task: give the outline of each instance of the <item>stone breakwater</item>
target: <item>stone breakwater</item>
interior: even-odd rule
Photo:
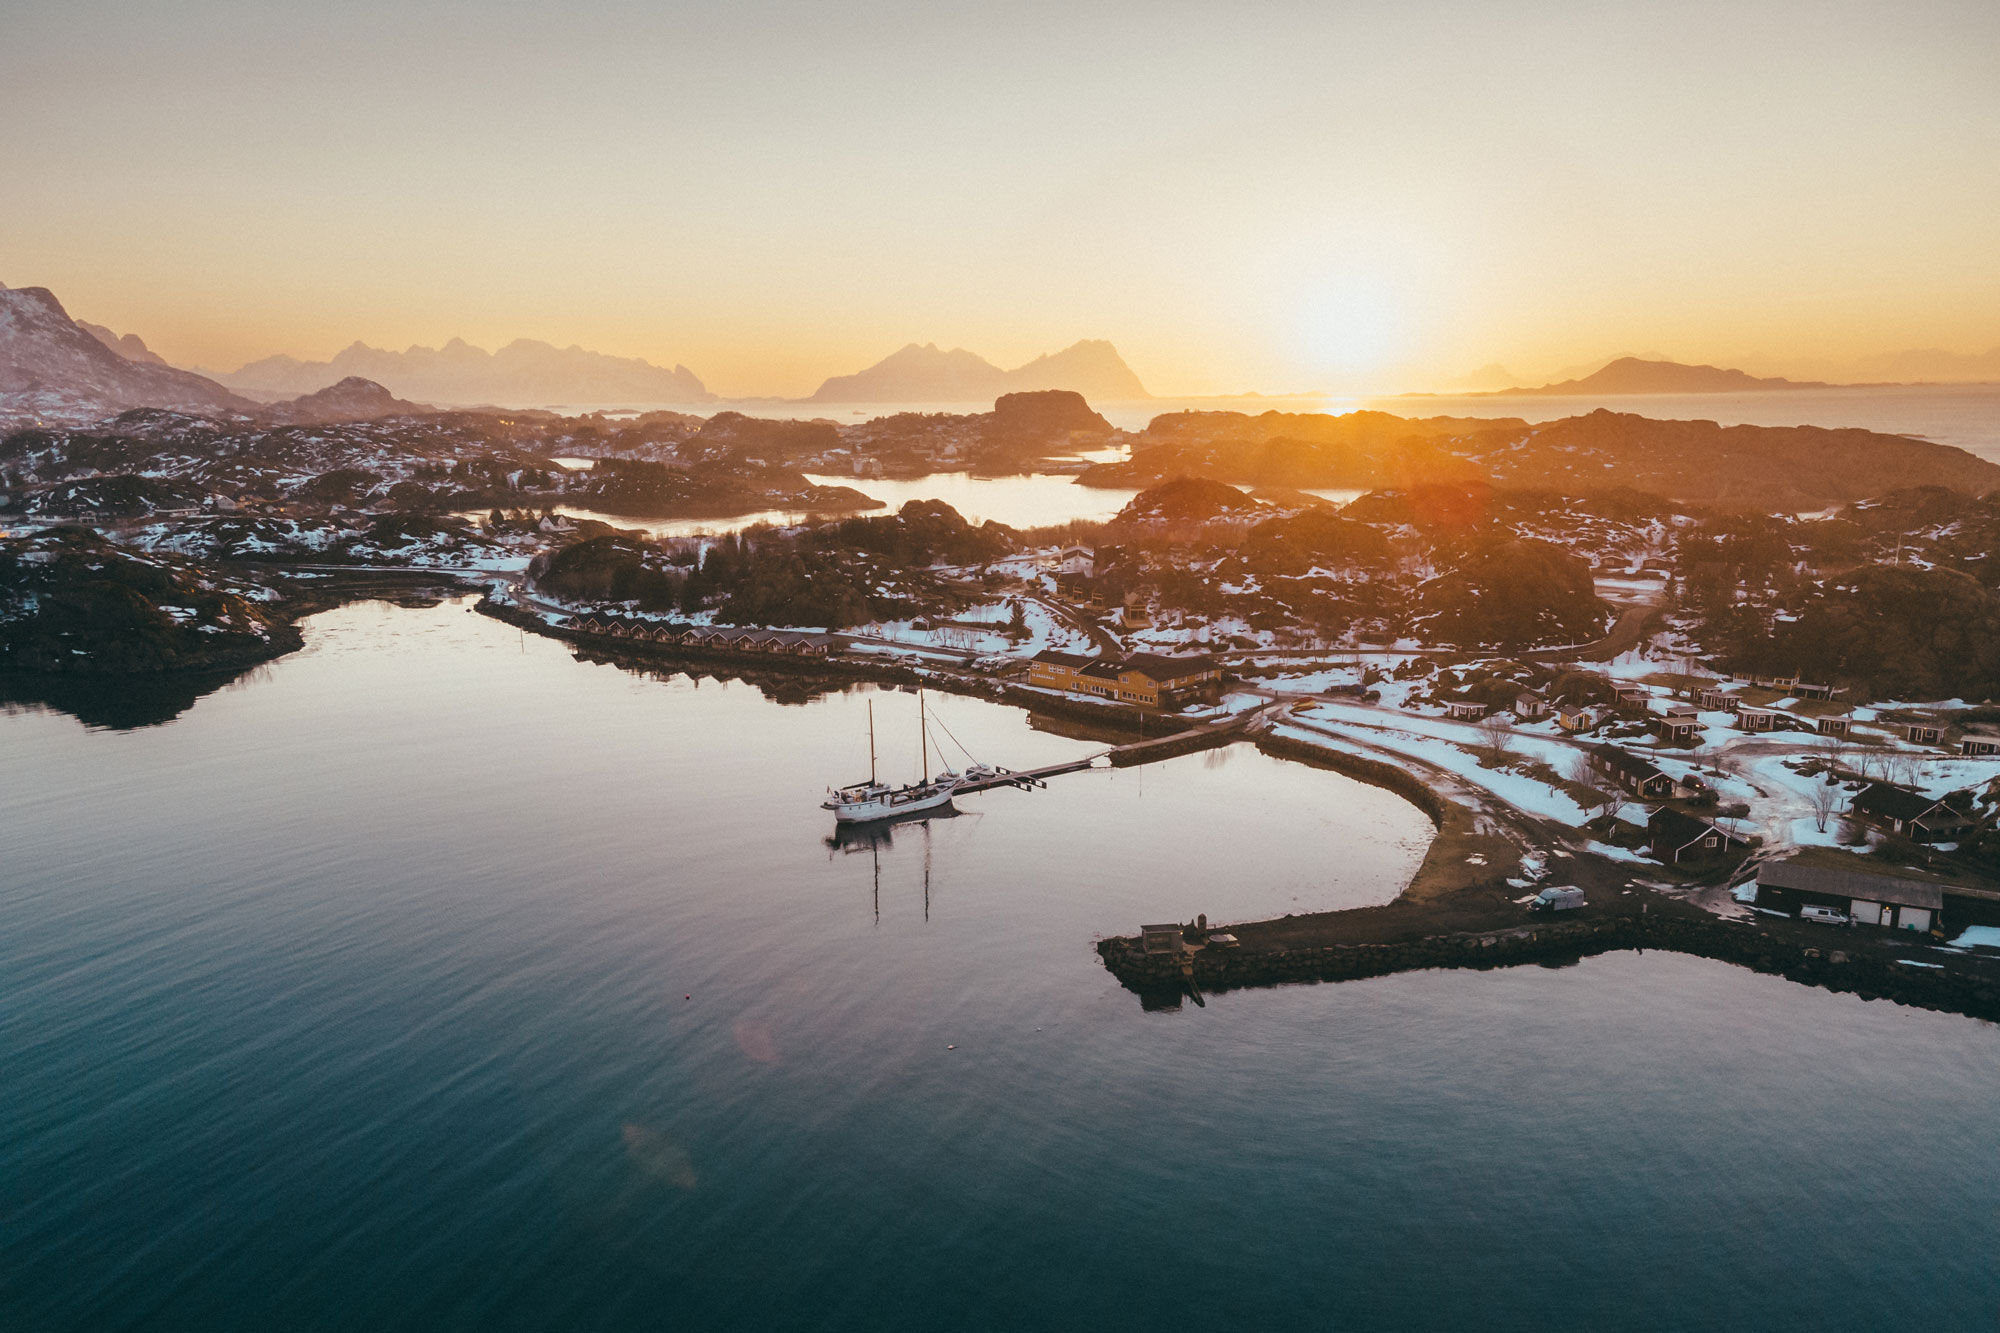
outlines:
[[[1533,964],[1562,965],[1614,950],[1651,948],[1715,959],[1824,989],[2000,1022],[2000,975],[1987,964],[1954,956],[1946,966],[1910,966],[1874,940],[1804,944],[1771,936],[1752,923],[1649,914],[1580,921],[1540,922],[1508,930],[1437,935],[1385,943],[1336,944],[1261,951],[1205,947],[1188,954],[1146,953],[1137,939],[1116,936],[1096,945],[1109,972],[1144,999],[1178,993],[1190,978],[1203,993],[1298,983],[1352,980],[1430,968],[1493,968]]]

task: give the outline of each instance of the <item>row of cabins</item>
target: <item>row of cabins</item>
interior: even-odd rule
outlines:
[[[1549,716],[1556,706],[1541,696],[1530,692],[1521,692],[1513,702],[1510,710],[1520,721],[1533,721]],[[1491,711],[1487,705],[1475,700],[1444,700],[1445,715],[1455,720],[1477,721],[1483,718]]]
[[[1843,714],[1805,717],[1776,708],[1751,704],[1720,685],[1698,687],[1693,704],[1674,702],[1650,717],[1652,728],[1664,743],[1683,745],[1699,744],[1704,729],[1697,713],[1703,711],[1732,713],[1738,730],[1755,734],[1775,732],[1787,724],[1808,725],[1814,734],[1832,740],[1848,740],[1852,733],[1852,718]],[[1521,692],[1510,709],[1523,722],[1553,716],[1560,729],[1573,733],[1593,730],[1602,720],[1602,710],[1590,704],[1559,700],[1552,702],[1532,692]],[[1953,748],[1964,757],[2000,757],[2000,731],[1976,725],[1964,732]],[[1905,720],[1892,725],[1909,744],[1945,746],[1948,727],[1934,720]],[[1624,713],[1645,713],[1652,699],[1651,691],[1640,685],[1621,684],[1614,687],[1615,709]],[[1833,687],[1800,684],[1793,678],[1763,677],[1757,683],[1781,688],[1789,683],[1796,698],[1829,699],[1839,691]],[[1491,711],[1485,703],[1471,699],[1444,700],[1445,715],[1458,721],[1478,721]]]
[[[1677,778],[1640,755],[1611,744],[1593,746],[1588,753],[1592,773],[1619,790],[1643,799],[1668,799],[1693,797],[1705,792],[1707,787],[1698,776],[1691,774]]]
[[[709,649],[824,658],[838,648],[837,641],[830,635],[815,632],[697,625],[661,622],[597,613],[569,617],[564,626],[576,632],[622,640]]]
[[[1733,712],[1739,730],[1756,733],[1776,731],[1784,718],[1810,723],[1815,734],[1842,741],[1851,735],[1852,719],[1842,714],[1805,718],[1771,707],[1750,704],[1718,684],[1698,688],[1694,696],[1701,710]],[[1938,747],[1951,745],[1964,757],[2000,757],[2000,731],[1976,725],[1967,729],[1954,744],[1948,740],[1949,726],[1933,719],[1905,719],[1888,725],[1909,744]],[[1754,676],[1752,683],[1762,688],[1781,689],[1799,700],[1830,700],[1843,691],[1835,687],[1799,681],[1795,676]]]
[[[1214,696],[1219,690],[1223,672],[1215,661],[1203,656],[1170,656],[1140,653],[1114,657],[1093,657],[1046,649],[1029,660],[1028,684],[1152,708]]]

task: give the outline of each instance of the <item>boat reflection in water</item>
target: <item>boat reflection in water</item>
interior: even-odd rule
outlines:
[[[922,841],[923,918],[928,923],[930,916],[932,877],[931,821],[960,817],[964,813],[949,805],[898,819],[879,820],[863,824],[839,823],[825,840],[830,857],[868,852],[872,862],[872,905],[876,925],[880,923],[881,854],[887,850],[893,850],[896,828],[904,825],[906,839],[919,836]]]

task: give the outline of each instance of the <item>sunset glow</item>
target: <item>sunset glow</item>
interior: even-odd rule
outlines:
[[[1156,393],[1431,387],[1497,361],[1528,377],[1640,350],[1776,373],[1833,375],[1855,359],[1917,346],[1980,353],[2000,343],[2000,11],[1988,3],[1688,5],[1649,9],[1552,4],[1015,7],[993,12],[922,6],[399,5],[352,3],[303,9],[200,0],[181,6],[16,4],[0,23],[0,156],[11,198],[0,224],[0,282],[59,289],[81,317],[140,333],[177,363],[224,370],[276,352],[324,358],[357,338],[382,347],[531,337],[691,367],[721,393],[797,393],[912,341],[969,347],[1008,365],[1087,336],[1112,340]]]

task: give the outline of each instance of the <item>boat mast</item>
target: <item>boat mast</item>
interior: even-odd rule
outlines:
[[[927,786],[929,781],[928,763],[927,716],[922,689],[918,690],[920,709],[920,756],[922,765],[923,783]]]
[[[868,718],[870,738],[870,777],[869,782],[871,787],[877,785],[877,766],[875,732],[873,719],[872,698],[867,701]]]

